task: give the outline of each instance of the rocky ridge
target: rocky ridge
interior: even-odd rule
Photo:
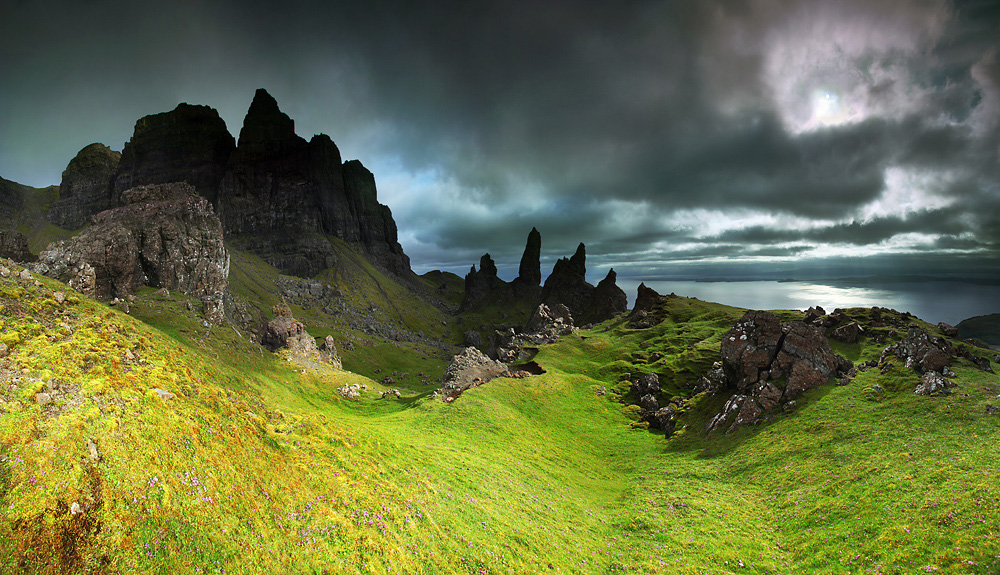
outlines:
[[[541,279],[540,264],[541,234],[534,227],[529,234],[520,264],[518,277],[510,283],[505,282],[497,277],[497,268],[489,254],[483,255],[478,272],[474,265],[466,277],[465,296],[459,309],[460,313],[475,311],[487,305],[501,305],[514,301],[528,301],[533,307],[542,302],[550,306],[565,305],[579,324],[597,323],[627,311],[627,296],[616,284],[616,274],[612,268],[607,275],[596,287],[586,281],[586,248],[582,242],[572,257],[558,260],[543,286],[539,289]]]
[[[337,263],[330,236],[346,241],[376,264],[398,275],[409,274],[409,260],[398,243],[396,226],[389,209],[378,203],[374,176],[356,160],[342,162],[339,150],[328,136],[320,134],[307,141],[294,133],[294,121],[280,111],[274,98],[262,89],[256,92],[236,142],[218,113],[210,107],[179,104],[174,110],[138,119],[133,135],[119,156],[98,143],[87,147],[67,166],[59,199],[47,215],[50,222],[72,230],[87,223],[89,217],[103,210],[122,206],[121,192],[140,185],[186,182],[212,203],[228,240],[263,257],[270,264],[288,273],[308,277]]]

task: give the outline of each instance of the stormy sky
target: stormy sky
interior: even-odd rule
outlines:
[[[588,246],[588,268],[599,279],[610,264],[627,277],[657,277],[821,273],[932,273],[971,276],[1000,273],[1000,3],[921,0],[580,2],[127,2],[3,2],[0,18],[0,177],[35,186],[57,184],[65,165],[81,147],[98,140],[120,151],[139,117],[172,109],[180,102],[213,105],[236,135],[256,87],[267,88],[304,138],[320,132],[331,135],[345,159],[358,158],[377,175],[380,201],[391,207],[416,272],[439,268],[463,273],[488,250],[509,280],[514,275],[527,232],[535,225],[543,235],[543,272],[583,240]]]

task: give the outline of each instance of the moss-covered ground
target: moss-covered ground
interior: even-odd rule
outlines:
[[[984,412],[1000,392],[1000,379],[960,361],[954,365],[960,387],[949,397],[914,396],[917,375],[898,365],[886,375],[868,369],[847,386],[825,386],[807,393],[796,411],[732,434],[705,436],[703,428],[725,398],[698,396],[685,404],[676,435],[668,440],[636,422],[622,374],[656,371],[668,396],[681,395],[717,357],[720,338],[743,310],[682,298],[670,298],[662,324],[636,331],[619,318],[543,347],[535,359],[548,372],[525,379],[496,379],[446,404],[430,396],[431,385],[413,385],[400,400],[379,398],[382,387],[363,372],[368,359],[386,370],[396,360],[427,371],[444,363],[413,347],[360,334],[331,319],[324,329],[358,341],[365,355],[345,353],[345,372],[307,371],[252,344],[230,326],[206,328],[175,293],[165,298],[144,290],[128,316],[40,277],[41,285],[0,277],[1,337],[10,349],[0,366],[0,573],[997,573],[1000,569],[1000,419]],[[371,284],[353,285],[341,276],[345,298],[373,299],[381,312],[412,330],[448,335],[456,328],[449,319],[402,296],[374,269]],[[274,298],[266,282],[254,283],[272,271],[250,257],[234,254],[234,291]],[[856,361],[874,358],[900,331],[887,328],[856,344],[838,344],[838,351]],[[352,382],[369,387],[360,400],[343,400],[334,389]],[[295,309],[316,336],[324,334],[317,311]],[[39,392],[58,399],[40,406]],[[886,393],[869,393],[874,382]]]

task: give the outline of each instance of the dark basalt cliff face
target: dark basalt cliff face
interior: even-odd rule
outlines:
[[[119,195],[126,189],[141,185],[186,181],[213,204],[229,242],[256,253],[284,272],[308,277],[336,263],[336,251],[328,236],[343,239],[378,265],[398,274],[409,273],[409,260],[398,242],[397,229],[389,208],[378,203],[374,176],[356,160],[342,163],[340,152],[330,137],[320,134],[308,141],[295,134],[294,121],[279,110],[276,100],[262,89],[257,91],[245,118],[237,143],[216,110],[206,106],[179,105],[172,111],[140,118],[118,161],[107,148],[102,160],[97,147],[89,146],[68,166],[59,203],[49,214],[49,220],[67,229],[81,227],[97,212],[122,205]]]
[[[0,228],[10,228],[15,227],[15,218],[22,208],[24,201],[24,196],[28,189],[27,187],[5,179],[0,178]]]
[[[100,143],[94,143],[85,147],[72,159],[63,173],[59,191],[59,198],[45,216],[49,222],[66,229],[78,229],[89,223],[90,216],[118,205],[118,197],[114,190],[114,181],[121,159],[121,154]]]
[[[228,160],[235,147],[234,139],[216,110],[209,107],[181,103],[172,111],[144,117],[137,121],[132,138],[124,147],[114,182],[115,195],[135,186],[185,181],[194,187],[198,193],[211,199],[224,173]]]

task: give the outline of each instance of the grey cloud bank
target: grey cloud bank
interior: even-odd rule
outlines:
[[[236,132],[256,87],[267,87],[303,135],[330,133],[346,158],[359,157],[377,176],[381,200],[391,207],[400,229],[400,240],[418,271],[440,267],[462,273],[487,250],[512,278],[528,231],[535,225],[542,233],[543,270],[584,240],[593,273],[612,265],[625,277],[806,273],[916,273],[995,277],[1000,240],[1000,8],[996,2],[548,2],[519,6],[498,2],[228,2],[114,3],[97,0],[78,3],[6,2],[0,10],[0,59],[7,64],[0,91],[0,177],[38,186],[58,183],[61,170],[79,149],[96,140],[119,150],[140,116],[170,110],[179,102],[213,105]]]

